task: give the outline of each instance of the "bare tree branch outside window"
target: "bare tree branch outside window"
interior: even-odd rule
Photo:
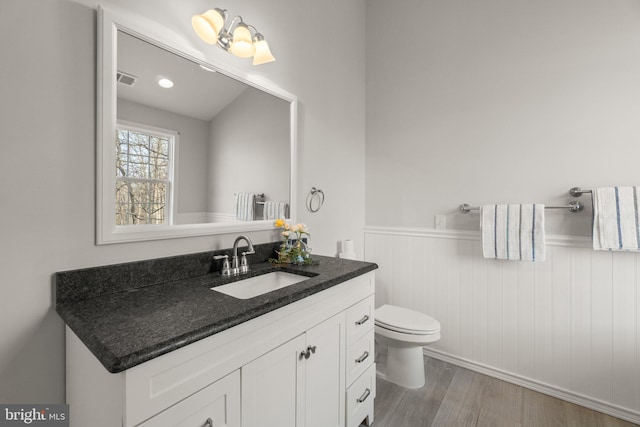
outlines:
[[[166,224],[167,218],[170,160],[170,147],[173,142],[170,137],[155,135],[151,132],[147,132],[119,127],[116,134],[116,163],[115,167],[116,177],[116,201],[115,212],[117,225]]]

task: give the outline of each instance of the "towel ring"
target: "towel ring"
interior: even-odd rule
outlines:
[[[313,213],[318,212],[324,203],[325,197],[324,192],[320,189],[315,188],[317,187],[312,187],[310,192],[307,198],[307,209]]]

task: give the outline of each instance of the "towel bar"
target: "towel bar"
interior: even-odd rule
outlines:
[[[263,205],[267,203],[266,201],[257,201],[256,204],[261,205]]]
[[[575,201],[568,204],[569,205],[561,206],[545,206],[545,209],[568,209],[572,213],[576,213],[582,211],[584,207],[582,203]],[[481,207],[473,207],[465,203],[459,206],[459,211],[466,214],[473,210],[479,210]]]
[[[569,194],[574,197],[579,197],[583,194],[588,193],[592,193],[592,190],[589,190],[583,189],[579,187],[574,187],[569,190]]]
[[[260,193],[255,195],[258,198],[265,198],[265,194],[264,193]],[[242,194],[240,193],[234,193],[234,197],[235,196],[239,194]]]

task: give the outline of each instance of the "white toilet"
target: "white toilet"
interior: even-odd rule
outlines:
[[[440,323],[428,315],[404,308],[391,305],[383,305],[375,310],[375,338],[378,343],[388,347],[386,371],[382,376],[389,381],[406,388],[421,388],[425,383],[423,352],[422,347],[440,339]]]

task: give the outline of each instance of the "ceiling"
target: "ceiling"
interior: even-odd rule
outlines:
[[[117,70],[136,77],[135,85],[129,86],[121,83],[117,85],[118,98],[124,99],[148,106],[199,119],[209,121],[250,86],[213,71],[207,71],[198,64],[118,30],[118,45]],[[172,88],[166,89],[159,86],[157,81],[163,77],[171,79],[175,84]]]

